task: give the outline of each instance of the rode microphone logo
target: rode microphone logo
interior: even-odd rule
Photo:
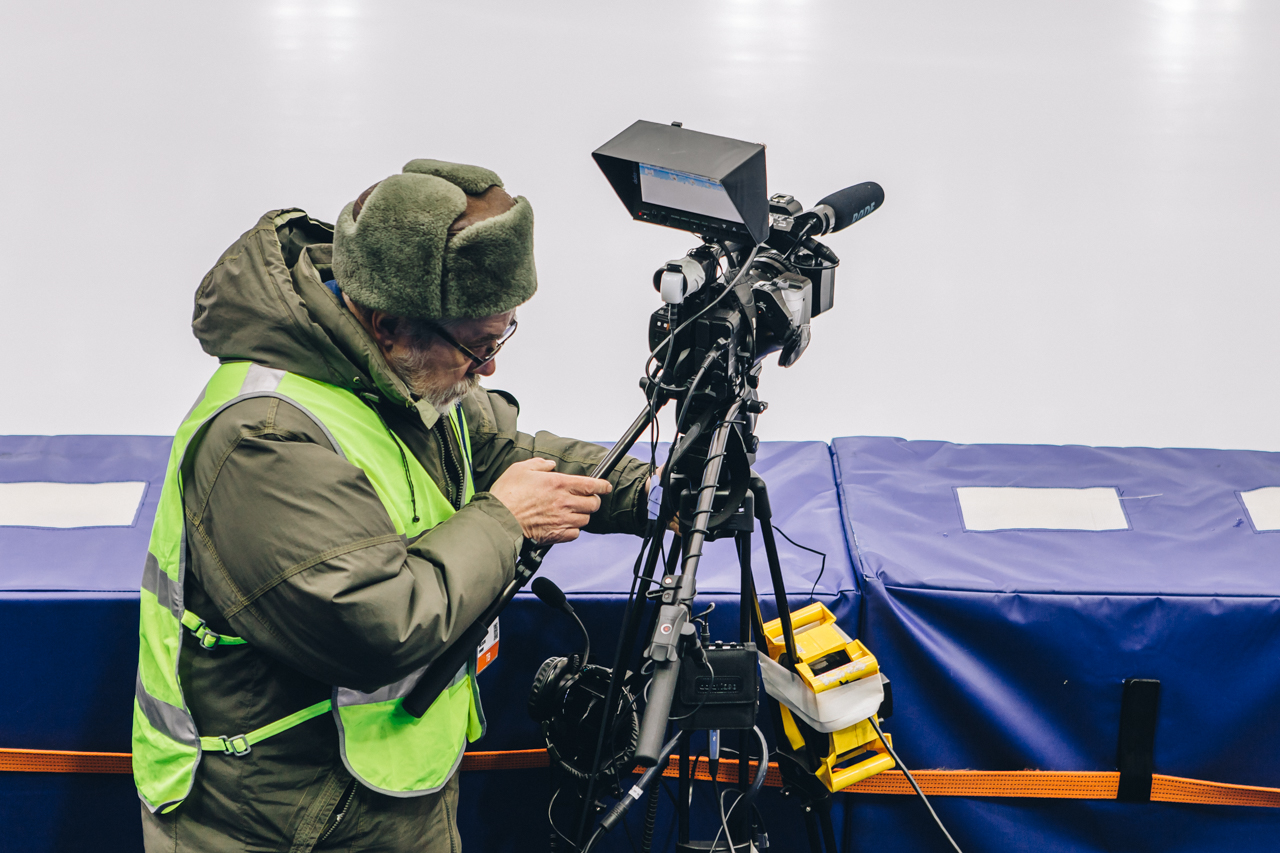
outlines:
[[[849,224],[855,223],[866,216],[871,214],[877,207],[877,203],[873,202],[854,214],[851,219]]]

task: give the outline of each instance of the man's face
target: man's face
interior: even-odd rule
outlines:
[[[496,369],[496,359],[479,366],[470,358],[441,336],[435,334],[424,348],[406,329],[397,333],[384,350],[386,361],[415,394],[429,402],[441,412],[445,412],[478,386],[481,377],[492,375]],[[510,326],[516,313],[514,309],[482,318],[460,321],[450,326],[448,332],[458,343],[481,358],[487,357]]]
[[[365,317],[347,298],[348,304],[375,338],[388,364],[417,397],[426,400],[443,413],[477,387],[481,377],[492,375],[497,367],[492,360],[480,366],[446,339],[438,335],[424,336],[414,323],[375,310]],[[488,357],[507,331],[517,312],[513,310],[481,318],[450,323],[446,331],[456,342],[482,359]],[[517,203],[503,188],[494,186],[477,195],[467,195],[467,207],[448,228],[449,239],[470,226],[510,210]],[[357,208],[373,188],[357,199]],[[429,345],[422,346],[423,337],[429,337]]]

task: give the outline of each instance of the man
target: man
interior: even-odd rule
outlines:
[[[473,663],[419,720],[402,711],[400,700],[426,665],[476,618],[511,577],[523,539],[563,543],[580,532],[643,532],[647,466],[629,459],[607,482],[584,477],[603,454],[596,445],[516,431],[517,402],[507,394],[478,387],[516,327],[516,307],[535,293],[529,202],[507,195],[497,175],[482,168],[416,159],[343,209],[335,230],[295,209],[269,213],[225,253],[197,290],[193,329],[205,350],[223,362],[177,433],[149,550],[141,601],[141,649],[134,717],[134,766],[148,851],[457,850],[457,767],[464,745],[484,732]]]

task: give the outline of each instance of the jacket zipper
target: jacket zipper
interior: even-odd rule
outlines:
[[[349,783],[346,791],[340,803],[339,807],[331,819],[332,823],[317,840],[318,844],[328,838],[338,827],[349,809],[355,793],[357,781],[353,778]]]
[[[465,488],[465,474],[456,457],[453,445],[453,430],[448,418],[442,416],[437,422],[438,431],[442,447],[442,455],[447,478],[450,490],[450,501],[455,510],[461,509],[461,503]]]

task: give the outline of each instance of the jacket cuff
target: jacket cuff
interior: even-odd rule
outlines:
[[[647,530],[649,522],[647,485],[654,469],[646,462],[642,462],[631,457],[626,457],[619,472],[609,479],[614,481],[616,498],[612,514],[612,526],[616,532],[638,535],[644,535]]]
[[[471,509],[488,517],[510,544],[512,556],[510,562],[504,565],[507,581],[514,577],[514,568],[524,542],[523,530],[518,521],[502,501],[488,492],[480,492],[475,494],[464,509]]]

